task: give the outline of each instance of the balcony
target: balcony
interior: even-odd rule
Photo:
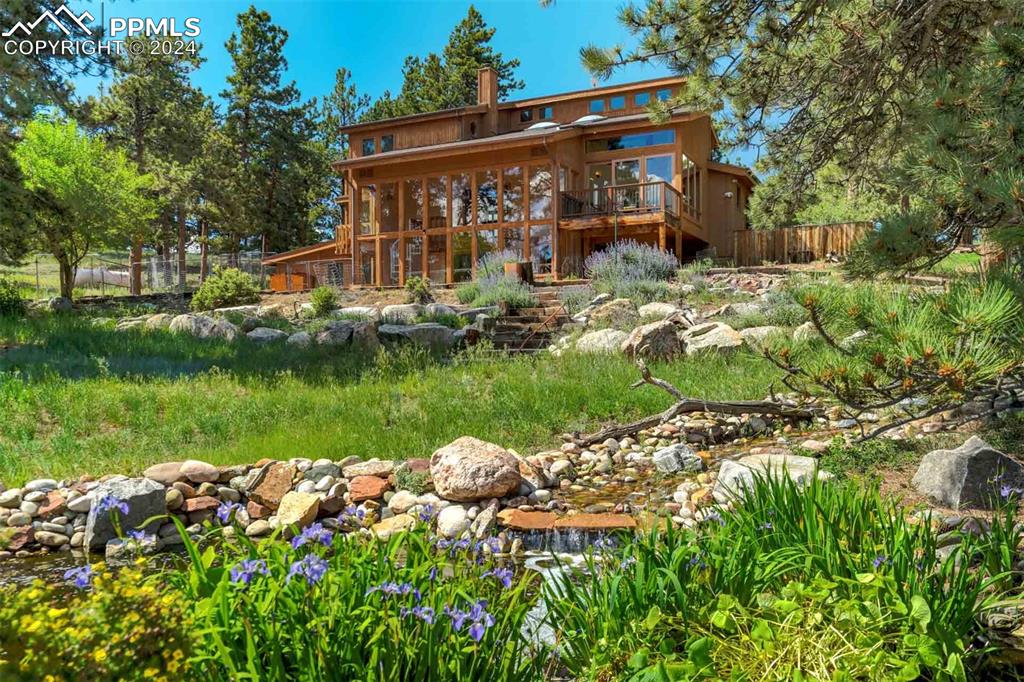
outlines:
[[[681,192],[665,181],[657,181],[613,186],[595,189],[561,191],[560,224],[561,229],[584,229],[607,226],[617,218],[624,224],[664,223],[675,230],[681,228],[681,216],[686,215],[695,222],[699,222],[699,215],[685,199]]]

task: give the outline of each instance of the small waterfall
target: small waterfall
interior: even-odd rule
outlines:
[[[583,553],[603,540],[612,536],[607,531],[571,528],[519,531],[509,531],[509,537],[513,540],[517,538],[523,541],[524,550],[550,554],[563,554],[578,555]]]

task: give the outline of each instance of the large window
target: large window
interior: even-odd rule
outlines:
[[[448,207],[447,202],[447,176],[445,176],[427,178],[428,208],[428,229],[444,228],[449,226],[447,216]]]
[[[552,258],[552,238],[550,225],[534,225],[529,227],[530,251],[534,274],[547,274],[551,273]]]
[[[605,103],[603,99],[597,99],[589,101],[589,113],[594,114],[598,114],[604,112],[605,108]]]
[[[645,92],[643,93],[636,93],[634,96],[634,105],[638,107],[647,106],[650,101],[650,94]]]
[[[405,223],[405,230],[413,230],[415,231],[423,229],[423,184],[420,178],[412,180],[405,180],[403,184],[403,196]]]
[[[374,227],[373,223],[374,211],[374,199],[375,189],[373,185],[360,187],[359,204],[359,235],[366,235],[374,234]]]
[[[381,153],[389,152],[394,150],[394,135],[390,134],[388,135],[383,135],[381,138]]]
[[[504,242],[503,249],[514,252],[521,259],[524,253],[524,228],[507,228],[503,230]]]
[[[428,238],[428,259],[427,263],[428,275],[431,281],[435,283],[443,283],[447,281],[447,235],[430,235]]]
[[[423,237],[419,236],[405,238],[404,242],[405,274],[405,279],[415,276],[422,276],[423,272]]]
[[[362,141],[362,156],[367,156],[375,154],[375,138],[364,138]]]
[[[396,238],[386,238],[380,240],[381,250],[381,272],[382,280],[380,286],[399,286],[399,267],[400,269],[399,240]]]
[[[471,179],[468,174],[456,174],[452,176],[452,188],[451,193],[453,220],[453,226],[463,226],[471,224],[472,220],[472,194]]]
[[[359,241],[359,255],[361,283],[367,285],[372,285],[376,284],[376,241]]]
[[[609,100],[610,109],[614,111],[619,110],[625,109],[626,105],[626,99],[624,95],[611,96]]]
[[[498,248],[498,230],[479,230],[477,233],[477,260],[481,259],[488,254],[495,252]]]
[[[675,130],[670,129],[592,140],[587,140],[586,145],[586,153],[592,153],[619,150],[666,144],[671,144],[675,142]]]
[[[398,195],[398,184],[395,182],[389,182],[380,184],[380,211],[379,222],[380,232],[396,232],[399,228]]]
[[[531,166],[529,172],[530,212],[530,219],[546,219],[552,216],[552,175],[550,169],[545,166]]]
[[[453,277],[455,282],[460,282],[469,281],[472,277],[473,258],[472,255],[472,233],[467,231],[461,231],[452,234]]]
[[[521,167],[516,166],[503,169],[503,187],[502,191],[503,203],[503,222],[518,222],[523,220],[523,183]]]
[[[476,172],[477,194],[477,224],[490,224],[498,222],[498,187],[497,172],[492,170]]]

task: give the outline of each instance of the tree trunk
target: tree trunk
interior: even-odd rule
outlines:
[[[60,281],[60,295],[72,301],[73,297],[75,270],[73,265],[64,258],[58,258]]]
[[[204,282],[208,273],[208,247],[207,243],[208,235],[208,225],[206,219],[202,219],[200,223],[200,283]]]
[[[133,295],[141,295],[142,291],[142,260],[143,246],[141,237],[133,237],[130,253],[130,262],[129,266],[130,274],[130,293]]]
[[[183,292],[186,286],[186,224],[184,212],[180,207],[177,212],[178,222],[177,256],[178,266],[178,287]]]

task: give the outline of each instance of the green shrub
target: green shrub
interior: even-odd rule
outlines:
[[[456,296],[459,302],[464,305],[470,305],[480,294],[481,287],[479,283],[475,282],[467,282],[467,283],[460,285],[456,288]]]
[[[315,317],[325,317],[331,313],[334,309],[336,304],[336,295],[333,289],[325,286],[314,288],[310,295],[310,302],[312,306],[313,313]]]
[[[19,317],[23,315],[25,311],[25,302],[16,284],[11,280],[4,278],[0,278],[0,317]]]
[[[574,315],[578,313],[586,307],[594,297],[595,293],[592,288],[584,286],[578,287],[565,287],[560,290],[559,297],[563,306],[569,315]]]
[[[695,278],[703,278],[714,265],[713,261],[709,259],[699,259],[683,264],[677,272],[677,278],[681,281],[688,281]]]
[[[509,249],[508,249],[487,254],[478,260],[477,265],[477,280],[483,282],[490,280],[498,280],[505,277],[504,265],[508,263],[516,263],[522,260],[521,255]]]
[[[601,293],[608,293],[617,298],[628,298],[642,304],[658,300],[666,300],[672,296],[668,282],[678,267],[678,263],[673,255],[650,245],[627,240],[613,245],[605,250],[591,254],[585,262],[584,269],[594,289]]]
[[[405,465],[400,465],[395,470],[395,490],[406,490],[416,495],[421,495],[427,492],[428,486],[429,474],[425,472],[415,472]]]
[[[405,289],[408,302],[423,305],[433,302],[435,300],[431,289],[431,282],[429,278],[417,276],[412,276],[406,280]]]
[[[629,280],[619,284],[614,290],[610,291],[615,297],[628,298],[639,305],[657,301],[663,301],[673,298],[671,287],[667,282],[652,280]]]
[[[251,276],[235,268],[228,268],[219,270],[210,275],[193,295],[191,303],[192,311],[205,311],[225,307],[255,303],[260,300],[259,290]]]

